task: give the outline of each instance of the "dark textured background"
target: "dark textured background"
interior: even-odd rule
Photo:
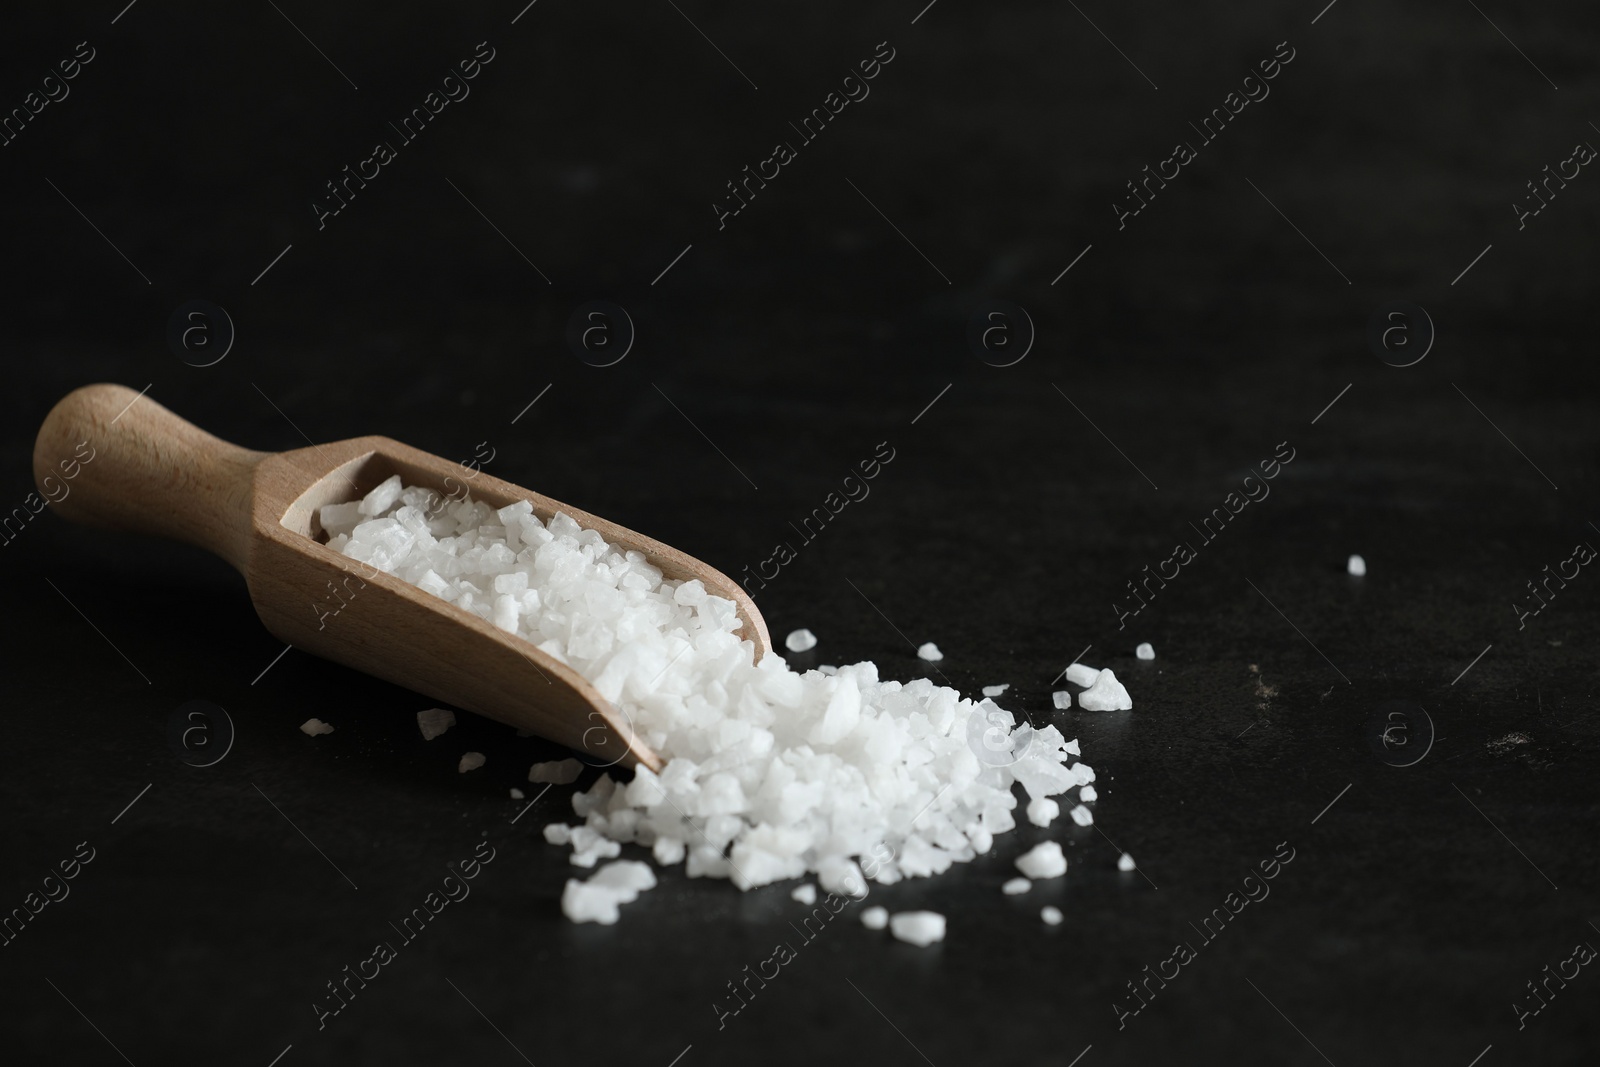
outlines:
[[[1594,529],[1596,182],[1588,169],[1519,233],[1510,205],[1542,168],[1599,139],[1594,14],[1583,5],[1305,3],[1005,5],[660,3],[495,5],[185,5],[112,2],[2,18],[0,108],[13,108],[83,39],[97,58],[0,155],[4,251],[3,507],[24,504],[33,434],[56,398],[91,380],[123,381],[222,436],[264,450],[380,432],[459,460],[489,442],[493,473],[662,538],[732,573],[754,564],[883,440],[898,451],[879,479],[757,597],[774,634],[809,625],[823,643],[798,665],[874,658],[891,678],[921,672],[907,641],[937,640],[961,689],[1009,681],[1008,703],[1077,736],[1101,777],[1096,827],[1024,828],[949,876],[874,890],[873,903],[946,912],[949,939],[921,950],[862,929],[851,908],[720,1032],[711,1004],[801,916],[783,884],[745,894],[670,872],[612,928],[568,924],[557,903],[571,866],[537,831],[571,810],[558,786],[516,825],[507,790],[553,748],[474,717],[425,744],[413,716],[433,702],[291,651],[281,659],[227,565],[192,550],[72,527],[46,511],[3,547],[7,708],[0,908],[10,910],[85,839],[97,857],[0,955],[0,1036],[9,1062],[261,1064],[377,1063],[668,1063],[841,1062],[1451,1064],[1593,1063],[1600,978],[1590,967],[1519,1032],[1512,1001],[1584,939],[1596,944],[1595,577],[1586,573],[1520,632],[1510,603]],[[346,1011],[317,1032],[311,1001],[486,836],[498,858]],[[709,204],[884,39],[898,51],[871,88],[721,233]],[[497,58],[344,212],[318,232],[309,203],[483,39]],[[1110,602],[1285,439],[1296,461],[1121,633]],[[1286,39],[1296,60],[1121,233],[1111,201]],[[1119,1031],[1112,1003],[1284,840],[1297,858],[1147,1009]],[[1084,645],[1126,679],[1136,710],[1096,715],[1050,709],[1050,680]],[[627,307],[639,337],[621,364],[586,367],[562,340],[572,309],[597,298]],[[238,731],[228,758],[205,770],[181,764],[165,741],[172,710],[194,698],[223,705]],[[1387,367],[1364,339],[1373,309],[1401,298],[1428,308],[1439,339],[1420,365]],[[194,369],[165,343],[168,316],[190,298],[225,306],[239,335],[223,362]],[[967,347],[968,319],[996,298],[1027,307],[1039,337],[1021,364],[992,368]],[[1438,736],[1420,764],[1388,767],[1368,748],[1368,716],[1392,698],[1425,707]],[[1020,899],[998,893],[1023,847],[1060,838],[1073,869]],[[338,728],[313,740],[296,727],[315,714]],[[456,774],[465,749],[487,753],[485,769]],[[1351,551],[1370,561],[1365,581],[1342,572]],[[1143,872],[1118,874],[1113,839]]]

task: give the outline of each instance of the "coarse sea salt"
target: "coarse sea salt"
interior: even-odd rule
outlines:
[[[586,881],[568,880],[562,896],[562,910],[573,922],[594,922],[606,925],[617,923],[620,914],[620,905],[634,901],[640,893],[656,886],[656,879],[648,864],[636,861],[620,860],[604,865]]]
[[[1022,895],[1028,892],[1032,884],[1028,878],[1018,877],[1007,880],[1001,887],[1003,893],[1007,895]]]
[[[815,904],[817,897],[816,886],[811,883],[805,883],[791,891],[791,898],[798,902],[808,906]]]
[[[1099,671],[1094,681],[1087,690],[1079,694],[1079,706],[1086,711],[1102,711],[1129,710],[1132,706],[1131,698],[1126,689],[1115,676],[1110,668]]]
[[[883,930],[889,923],[889,914],[886,908],[879,906],[872,906],[863,910],[861,917],[862,924],[869,929],[876,930]]]
[[[1347,573],[1352,576],[1365,576],[1367,572],[1367,567],[1366,562],[1362,556],[1358,554],[1351,554],[1347,561]]]
[[[938,662],[944,658],[943,654],[935,643],[931,642],[927,642],[917,648],[917,653],[918,657],[929,662]]]
[[[1072,708],[1072,694],[1070,691],[1062,690],[1052,692],[1052,702],[1054,707],[1058,710],[1066,710]]]
[[[1073,662],[1064,672],[1065,678],[1070,683],[1085,687],[1092,686],[1098,674],[1098,670],[1080,663]]]
[[[1153,647],[1150,643],[1145,642],[1137,645],[1135,651],[1136,658],[1140,660],[1147,661],[1155,660],[1155,653]]]
[[[1016,859],[1015,864],[1027,878],[1037,880],[1058,877],[1066,872],[1068,865],[1058,842],[1049,841],[1040,844]]]
[[[458,764],[458,773],[465,773],[482,767],[487,760],[482,752],[470,751],[462,755]]]
[[[757,658],[732,600],[709,593],[701,582],[669,579],[640,552],[618,549],[562,513],[542,522],[526,500],[496,510],[481,501],[453,500],[391,477],[353,509],[335,504],[321,513],[331,548],[409,582],[536,645],[586,678],[664,761],[660,774],[640,766],[626,782],[603,772],[590,788],[571,797],[577,824],[546,825],[545,840],[572,848],[571,863],[584,868],[618,856],[623,843],[644,846],[661,866],[684,862],[686,876],[729,879],[741,890],[813,874],[824,891],[860,896],[866,890],[863,864],[879,884],[935,875],[990,851],[996,836],[1015,828],[1019,784],[1028,802],[1077,790],[1095,780],[1077,745],[1053,726],[1035,728],[987,698],[976,702],[928,679],[882,680],[871,661],[796,672],[776,653]],[[613,912],[600,898],[615,887],[596,876],[563,894],[566,913],[604,923]],[[533,766],[529,781],[570,781],[583,768],[574,760]],[[917,939],[943,931],[942,915],[912,913],[897,918]],[[927,661],[942,658],[931,642],[917,651]],[[1064,871],[1066,861],[1055,844],[1054,861]],[[1000,750],[1014,754],[1009,761],[989,758]]]
[[[576,780],[581,775],[583,764],[575,759],[569,758],[564,760],[535,763],[531,766],[528,775],[528,780],[535,783],[544,782],[558,784],[568,784]]]
[[[790,632],[785,641],[785,645],[791,653],[800,653],[808,651],[816,647],[818,641],[813,632],[806,628],[802,628]]]
[[[334,726],[314,717],[309,719],[300,726],[300,730],[310,736],[318,736],[334,732]]]
[[[1132,871],[1137,867],[1130,853],[1123,852],[1120,857],[1117,864],[1119,871],[1127,872]]]
[[[1026,812],[1029,822],[1036,826],[1044,827],[1049,825],[1060,813],[1059,804],[1053,799],[1046,797],[1037,797],[1030,801],[1027,807]]]
[[[1052,906],[1045,906],[1041,911],[1041,918],[1047,925],[1059,925],[1063,919],[1063,915],[1059,908]]]
[[[1000,696],[1010,687],[1009,683],[983,687],[982,692],[983,696],[992,698]]]
[[[942,914],[930,911],[922,910],[894,914],[890,919],[890,926],[893,936],[899,940],[923,947],[944,939],[946,928],[946,919]]]
[[[457,721],[454,712],[444,708],[431,708],[417,713],[418,726],[424,740],[431,740],[447,731]]]

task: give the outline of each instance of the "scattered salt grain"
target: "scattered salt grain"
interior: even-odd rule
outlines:
[[[653,857],[658,864],[664,866],[670,866],[683,861],[686,854],[686,846],[682,840],[669,837],[658,837],[652,847]]]
[[[1070,709],[1072,705],[1072,692],[1063,690],[1061,691],[1056,691],[1052,693],[1052,701],[1055,708],[1059,710],[1063,710]]]
[[[1010,687],[1009,683],[990,686],[986,686],[982,688],[982,692],[983,696],[992,698],[1000,696]]]
[[[1126,689],[1116,678],[1113,671],[1109,668],[1100,671],[1088,689],[1079,694],[1079,704],[1082,709],[1089,711],[1110,711],[1129,710],[1132,706],[1131,698]]]
[[[1155,653],[1153,647],[1150,643],[1146,642],[1136,646],[1135,653],[1137,659],[1145,661],[1152,661],[1155,657]]]
[[[1098,670],[1076,662],[1068,666],[1065,672],[1065,679],[1069,682],[1086,688],[1093,685],[1098,674]]]
[[[1040,844],[1016,859],[1015,865],[1026,876],[1035,880],[1059,877],[1066,872],[1068,865],[1058,842],[1051,841]]]
[[[1086,785],[1080,787],[1079,798],[1084,804],[1096,801],[1098,796],[1097,791],[1093,785]]]
[[[1001,887],[1003,893],[1007,895],[1019,895],[1027,893],[1030,889],[1032,884],[1028,878],[1017,877],[1007,880]]]
[[[1127,872],[1135,870],[1136,865],[1133,859],[1129,853],[1124,852],[1120,857],[1117,864],[1119,871]]]
[[[454,712],[444,708],[431,708],[417,713],[417,724],[424,740],[431,740],[447,731],[457,721]]]
[[[570,829],[570,841],[574,850],[569,859],[570,864],[581,867],[592,867],[601,859],[613,859],[620,854],[620,844],[603,836],[595,830],[587,826],[581,826]]]
[[[946,927],[945,917],[941,914],[929,911],[914,911],[894,914],[890,920],[891,932],[896,939],[922,947],[944,939]]]
[[[1059,804],[1054,800],[1047,797],[1037,797],[1029,802],[1026,812],[1029,822],[1036,826],[1044,827],[1049,825],[1060,813]]]
[[[486,759],[485,754],[475,751],[468,751],[461,756],[458,766],[458,773],[465,773],[476,769],[485,765]]]
[[[861,917],[862,924],[871,930],[882,930],[888,925],[889,916],[886,908],[879,906],[872,906],[863,910]]]
[[[300,726],[300,730],[310,736],[318,736],[333,732],[333,726],[314,717],[309,719]]]
[[[1093,815],[1087,807],[1080,803],[1069,811],[1070,816],[1075,823],[1080,826],[1087,826],[1093,824]]]
[[[535,763],[529,769],[528,780],[535,783],[546,782],[557,784],[568,784],[574,781],[580,776],[583,765],[579,760],[569,758],[564,760]]]
[[[942,653],[934,642],[927,642],[920,646],[917,650],[918,657],[929,662],[938,662],[944,658]]]
[[[1362,556],[1357,554],[1353,554],[1349,556],[1347,563],[1347,571],[1349,575],[1358,577],[1365,576],[1367,572],[1366,562]]]
[[[525,798],[524,792],[520,789],[512,786],[509,791],[511,799],[521,800]]]
[[[1047,925],[1059,925],[1063,919],[1063,915],[1059,908],[1052,906],[1046,906],[1041,909],[1041,918]]]
[[[570,843],[572,827],[566,824],[558,823],[549,823],[543,829],[543,836],[548,843],[556,845],[566,845]]]
[[[620,916],[619,905],[633,902],[641,892],[656,887],[656,878],[647,863],[622,860],[606,864],[586,881],[568,880],[562,896],[562,910],[573,922],[595,922],[605,925],[615,924]]]
[[[809,882],[795,888],[791,893],[791,898],[807,906],[815,904],[817,897],[816,886]]]
[[[818,641],[813,632],[805,628],[800,628],[789,633],[785,641],[786,646],[791,653],[803,653],[816,647]]]

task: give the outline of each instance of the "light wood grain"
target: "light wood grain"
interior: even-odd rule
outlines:
[[[173,538],[215,552],[242,572],[259,615],[270,632],[292,646],[555,741],[607,764],[661,766],[660,758],[636,736],[625,713],[608,703],[584,678],[529,643],[456,606],[328,548],[316,514],[326,504],[357,499],[393,473],[405,482],[448,493],[467,480],[460,465],[381,436],[363,437],[279,453],[254,452],[220,440],[125,386],[100,384],[78,389],[59,402],[46,418],[35,443],[34,470],[38,482],[85,440],[95,450],[55,509],[69,519],[114,529]],[[733,600],[759,660],[772,646],[765,624],[750,597],[727,576],[683,552],[587,512],[479,472],[470,478],[471,497],[497,507],[527,499],[542,521],[561,511],[619,548],[640,551],[671,580],[699,578],[710,593]]]

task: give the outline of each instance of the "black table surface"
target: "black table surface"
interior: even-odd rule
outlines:
[[[1583,6],[1214,2],[1138,10],[1107,4],[529,4],[207,7],[111,2],[6,16],[3,56],[5,289],[3,633],[7,661],[0,908],[14,919],[0,957],[5,1062],[279,1064],[1127,1063],[1594,1063],[1600,976],[1579,963],[1599,940],[1595,703],[1596,588],[1574,547],[1594,543],[1596,183],[1578,146],[1597,143],[1596,23]],[[873,889],[869,903],[948,915],[948,938],[920,949],[862,927],[854,903],[810,937],[788,882],[746,892],[672,868],[611,927],[568,923],[558,901],[575,868],[539,831],[571,816],[571,786],[530,786],[527,767],[563,751],[473,715],[424,742],[414,715],[437,702],[289,649],[264,630],[228,565],[189,547],[76,526],[30,505],[32,435],[60,395],[88,381],[121,381],[225,438],[262,450],[383,433],[647,532],[736,576],[758,573],[782,542],[795,558],[753,591],[774,635],[809,626],[821,642],[795,666],[875,660],[886,678],[924,676],[913,646],[932,639],[961,691],[1009,682],[1002,703],[1076,737],[1099,776],[1095,825],[1024,826],[949,874]],[[1126,679],[1131,713],[1053,709],[1054,679],[1076,655]],[[232,748],[207,767],[181,761],[169,727],[190,700],[226,709]],[[393,929],[463,859],[494,858],[413,942]],[[1060,840],[1071,870],[1017,898],[999,892],[1023,849]],[[895,458],[812,539],[796,527],[883,447]],[[315,1003],[385,940],[397,956],[320,1026]],[[1195,555],[1136,612],[1128,587],[1184,543]],[[730,992],[783,944],[793,956],[745,1001]],[[1247,487],[1259,495],[1210,540],[1196,527]],[[728,184],[768,165],[778,141],[794,155],[739,202]],[[1278,452],[1294,455],[1268,484],[1244,479]],[[808,141],[800,124],[830,100],[837,113]],[[1275,855],[1294,857],[1267,883],[1245,879]],[[575,349],[571,323],[604,329]]]

